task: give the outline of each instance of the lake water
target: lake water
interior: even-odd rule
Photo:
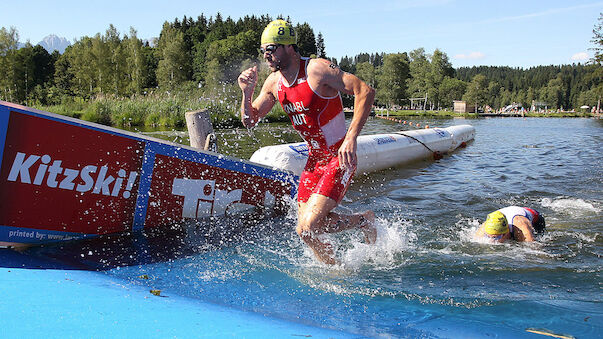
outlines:
[[[602,285],[603,225],[603,121],[593,119],[490,118],[480,119],[419,120],[420,124],[441,127],[471,123],[476,129],[476,138],[468,146],[438,161],[425,161],[356,178],[338,210],[344,213],[373,209],[377,216],[378,238],[376,245],[365,245],[357,232],[348,232],[330,237],[343,264],[337,267],[328,267],[317,262],[295,232],[295,209],[283,217],[270,217],[254,222],[243,220],[214,220],[210,232],[200,223],[195,231],[177,234],[172,242],[145,237],[144,246],[135,240],[129,250],[114,250],[110,256],[99,255],[94,264],[109,275],[170,293],[306,324],[341,330],[353,337],[541,337],[526,331],[532,329],[581,338],[597,338],[603,329]],[[546,218],[547,232],[534,243],[491,244],[473,239],[472,234],[489,212],[509,205],[527,206],[539,210]],[[244,130],[218,131],[221,152],[247,159],[260,145],[299,141],[299,136],[287,125],[260,126],[252,132]],[[402,125],[371,117],[362,134],[382,133],[403,130]],[[145,133],[173,141],[187,143],[185,131],[156,131]],[[73,254],[83,250],[70,244]],[[62,256],[69,252],[69,247],[61,247]]]

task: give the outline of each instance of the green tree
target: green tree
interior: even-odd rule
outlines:
[[[526,96],[524,104],[523,102],[525,108],[527,109],[531,109],[533,102],[536,100],[535,93],[534,89],[531,87],[530,86],[526,92]]]
[[[527,92],[525,91],[518,91],[514,92],[514,97],[513,101],[516,103],[520,104],[523,108],[530,109],[528,108],[532,105],[531,104],[527,104]]]
[[[469,103],[475,104],[477,110],[480,104],[487,104],[489,83],[487,77],[481,74],[477,74],[469,84],[466,92],[462,99]]]
[[[580,93],[580,95],[578,101],[578,105],[582,106],[583,105],[587,105],[592,107],[596,107],[599,104],[600,96],[601,95],[597,88],[593,88],[593,89]]]
[[[145,69],[143,81],[143,88],[152,88],[157,87],[157,78],[156,73],[158,66],[159,60],[158,53],[155,52],[156,49],[147,44],[142,48],[142,52],[144,61]]]
[[[601,12],[598,19],[598,22],[593,29],[593,38],[591,41],[595,45],[592,49],[595,54],[592,61],[599,64],[603,63],[603,12]]]
[[[489,105],[491,107],[497,108],[501,106],[501,104],[496,100],[500,97],[501,87],[496,81],[490,81],[488,85],[488,89],[487,91],[488,93],[487,98],[485,104]],[[507,100],[513,101],[515,100],[511,97]]]
[[[461,80],[447,76],[442,80],[442,83],[439,88],[439,96],[444,107],[453,107],[453,101],[461,100],[465,92],[467,87],[467,83]]]
[[[494,101],[509,104],[514,101],[525,100],[525,107],[531,106],[533,100],[546,102],[550,107],[576,108],[580,106],[578,99],[581,93],[598,86],[603,78],[603,67],[599,64],[593,63],[586,65],[577,64],[557,66],[539,66],[528,69],[489,66],[463,67],[456,70],[456,77],[465,81],[470,81],[476,74],[482,74],[490,81],[495,82],[509,91],[509,101],[498,99]],[[561,89],[558,98],[554,100],[557,104],[548,102],[551,98],[551,93],[547,94],[549,82],[556,78],[560,79],[557,84]],[[492,102],[491,98],[487,101]]]
[[[32,48],[31,55],[31,68],[30,70],[33,74],[31,81],[28,85],[28,90],[27,99],[32,102],[44,104],[48,104],[47,95],[47,89],[52,87],[55,64],[55,57],[48,53],[46,49],[39,45],[37,45]]]
[[[137,36],[137,31],[131,26],[129,37],[125,37],[124,41],[126,49],[126,65],[127,69],[126,74],[129,80],[127,92],[131,94],[138,94],[142,93],[145,86],[145,79],[147,70],[142,42]]]
[[[11,50],[9,53],[12,59],[10,62],[11,68],[8,73],[11,91],[11,100],[19,103],[32,104],[36,102],[46,102],[46,86],[50,86],[52,81],[52,75],[54,72],[54,59],[41,45],[32,46],[28,41],[24,47],[17,50]]]
[[[223,82],[234,83],[240,72],[242,62],[246,59],[251,59],[257,55],[257,43],[255,40],[255,35],[253,31],[242,32],[234,36],[230,36],[224,39],[212,42],[206,56],[206,63],[207,73],[205,77],[207,85],[216,86]]]
[[[375,68],[370,62],[366,61],[367,62],[363,62],[356,65],[356,76],[357,76],[370,86],[374,88],[375,86],[376,88],[376,77]]]
[[[75,80],[73,84],[73,89],[74,93],[82,97],[87,98],[92,94],[97,82],[97,70],[95,57],[92,51],[93,39],[89,37],[83,37],[66,50],[65,55],[68,58],[70,67],[70,72]]]
[[[323,36],[321,32],[319,32],[317,37],[316,40],[316,53],[317,57],[322,58],[327,58],[325,44]]]
[[[16,54],[18,43],[19,35],[15,27],[11,27],[7,29],[3,26],[0,30],[0,98],[10,101],[15,101],[16,89],[14,81],[17,77],[15,73]]]
[[[308,23],[295,25],[295,29],[297,34],[297,44],[299,51],[302,56],[308,56],[317,55],[317,50],[316,41],[314,33],[312,29]]]
[[[111,51],[103,36],[98,32],[91,40],[91,46],[90,50],[86,52],[85,56],[88,58],[83,62],[88,62],[92,64],[93,69],[95,76],[92,83],[94,88],[90,91],[92,95],[93,91],[100,94],[105,93],[109,93],[112,86],[112,82]]]
[[[423,48],[419,48],[410,52],[409,55],[410,62],[409,64],[410,76],[407,81],[408,85],[408,92],[411,97],[418,98],[423,97],[428,94],[430,87],[428,83],[429,75],[431,71],[430,63]]]
[[[59,96],[70,96],[74,95],[73,91],[74,83],[74,79],[69,58],[71,54],[70,50],[73,49],[73,46],[69,46],[62,55],[59,56],[55,63],[54,84],[56,88],[56,94]]]
[[[15,95],[14,100],[21,103],[23,102],[27,104],[26,100],[27,100],[34,85],[34,70],[33,51],[33,47],[28,41],[25,46],[16,51],[15,56],[15,61],[13,64],[13,71],[12,73],[13,77],[12,81]]]
[[[586,102],[588,101],[587,97],[593,96],[597,97],[597,102],[596,106],[599,111],[601,108],[601,100],[603,96],[603,67],[600,66],[603,64],[603,11],[599,16],[598,21],[593,30],[593,39],[591,40],[595,45],[594,50],[595,54],[594,59],[594,63],[597,64],[593,72],[593,78],[598,79],[596,84],[593,85],[593,88],[584,94],[584,98],[581,98]]]
[[[159,57],[159,61],[157,71],[157,79],[159,87],[168,90],[172,89],[188,80],[189,66],[184,40],[184,34],[180,31],[172,27],[167,23],[165,23],[158,43],[157,49]]]
[[[434,105],[440,107],[443,99],[440,94],[441,90],[440,89],[445,77],[450,77],[454,76],[454,70],[446,54],[438,49],[436,49],[430,59],[430,68],[427,77],[427,90],[429,101]]]
[[[343,56],[338,64],[340,68],[344,71],[355,74],[356,71],[355,70],[356,68],[352,58],[347,57],[349,56]]]
[[[506,89],[508,88],[500,87],[502,88],[499,88],[497,99],[494,105],[495,107],[500,108],[504,107],[511,104],[513,101],[513,96],[510,90]],[[491,89],[489,87],[489,93]]]
[[[18,45],[19,36],[18,32],[15,27],[11,26],[8,30],[4,26],[0,30],[0,57],[7,55],[9,51],[17,49]]]
[[[381,66],[379,74],[377,78],[377,99],[380,104],[390,107],[394,105],[401,105],[407,97],[406,95],[407,91],[406,82],[409,76],[409,63],[408,56],[404,53],[397,53],[393,54],[385,54],[383,62],[383,66]]]
[[[564,89],[564,85],[561,77],[559,77],[550,80],[544,91],[544,101],[548,103],[550,108],[560,108],[562,105]]]
[[[54,55],[49,54],[47,50],[40,45],[36,45],[33,49],[34,73],[34,80],[37,85],[44,85],[48,83],[50,85],[52,84],[54,73],[54,67],[56,60],[59,55],[57,51],[53,52]]]
[[[109,52],[109,69],[108,73],[109,77],[109,87],[107,88],[107,92],[120,96],[126,96],[130,81],[128,73],[129,69],[127,62],[127,54],[128,50],[125,41],[123,44],[119,33],[113,25],[111,24],[107,30],[103,39]]]
[[[206,68],[206,66],[212,63],[207,61],[207,54],[210,50],[210,46],[213,42],[227,38],[227,33],[221,21],[221,17],[219,13],[216,17],[216,21],[213,21],[211,17],[207,25],[205,39],[194,43],[192,51],[192,63],[193,79],[199,82],[204,81],[207,74],[214,72],[213,68],[210,73]],[[255,41],[259,41],[259,38]]]

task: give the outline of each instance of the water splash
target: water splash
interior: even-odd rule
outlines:
[[[557,212],[570,214],[571,215],[579,215],[593,212],[597,214],[601,212],[601,207],[595,202],[589,202],[579,198],[558,197],[554,199],[548,198],[543,198],[541,201],[541,205],[552,209]]]
[[[360,236],[356,237],[351,243],[351,247],[344,250],[341,256],[342,266],[347,269],[356,270],[360,269],[364,265],[370,265],[375,268],[384,269],[390,269],[402,265],[404,261],[403,256],[404,252],[415,248],[414,243],[417,239],[417,236],[411,229],[412,222],[404,219],[390,220],[383,218],[377,218],[375,226],[377,227],[378,234],[376,243],[371,245],[365,243],[360,240]]]

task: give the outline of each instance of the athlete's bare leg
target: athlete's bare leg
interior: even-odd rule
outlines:
[[[361,219],[359,222],[358,227],[363,231],[366,244],[375,244],[377,237],[377,230],[375,226],[375,215],[373,211],[369,210],[361,214]]]
[[[329,212],[324,220],[325,225],[324,230],[325,233],[335,233],[354,228],[360,229],[364,234],[364,241],[369,244],[372,244],[376,242],[377,232],[376,228],[374,224],[375,216],[373,211],[368,210],[362,213],[350,215],[341,214],[334,212]]]
[[[328,264],[336,264],[334,257],[334,252],[331,245],[320,240],[318,236],[324,233],[335,233],[354,228],[358,228],[363,231],[366,243],[375,243],[377,234],[374,224],[374,214],[371,210],[360,214],[348,215],[339,214],[331,211],[337,206],[336,201],[328,197],[317,194],[313,194],[306,203],[299,203],[297,232],[305,243],[308,244],[320,260]]]

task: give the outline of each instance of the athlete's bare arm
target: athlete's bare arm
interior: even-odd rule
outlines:
[[[534,241],[534,230],[529,219],[525,217],[521,216],[516,216],[513,218],[514,236],[515,240],[521,242],[529,242]]]
[[[274,90],[278,78],[275,73],[271,73],[264,83],[260,92],[257,98],[253,101],[253,95],[257,80],[257,65],[242,72],[238,78],[238,83],[243,93],[241,108],[241,121],[245,127],[250,128],[256,125],[272,108],[276,102],[276,98]]]
[[[338,67],[327,60],[323,59],[312,59],[308,66],[308,80],[310,85],[322,96],[332,96],[337,94],[337,92],[343,92],[350,95],[354,95],[354,112],[352,120],[338,153],[340,164],[347,167],[357,166],[357,139],[370,113],[374,100],[375,94],[375,90],[354,75],[343,71]]]

